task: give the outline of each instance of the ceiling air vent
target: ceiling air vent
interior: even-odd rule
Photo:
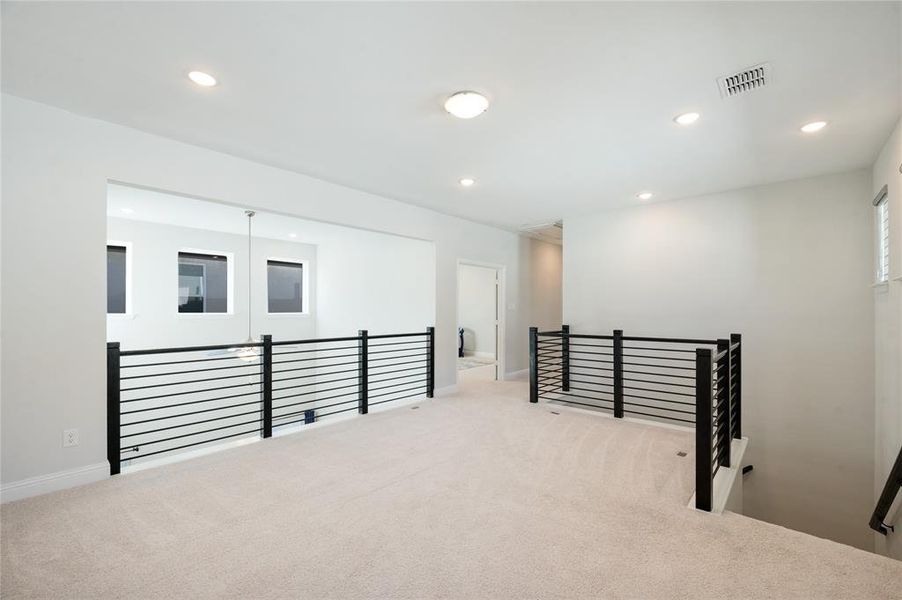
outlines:
[[[769,84],[771,77],[771,69],[768,63],[761,64],[747,68],[739,72],[722,77],[718,79],[718,84],[722,98],[729,98],[761,88]]]

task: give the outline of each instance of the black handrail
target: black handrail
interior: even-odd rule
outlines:
[[[677,338],[624,335],[623,330],[614,330],[611,335],[575,333],[566,324],[560,330],[540,331],[534,327],[529,329],[529,401],[536,404],[540,398],[568,405],[592,408],[612,414],[616,418],[638,416],[695,427],[696,445],[696,508],[707,511],[712,510],[714,478],[720,468],[734,468],[731,461],[732,441],[742,437],[741,335],[732,333],[728,339]],[[674,345],[689,345],[693,348],[678,348]]]
[[[434,397],[435,330],[429,326],[425,331],[370,335],[363,329],[355,336],[276,341],[266,334],[257,342],[145,349],[122,351],[119,342],[107,343],[107,451],[111,476],[120,473],[122,460],[133,460],[254,434],[270,438],[274,428],[297,423],[311,423],[328,416],[353,410],[366,415],[371,406],[419,396]],[[180,354],[193,353],[175,360],[123,363],[122,358]],[[225,360],[242,362],[232,365],[207,367],[205,363]],[[138,375],[122,376],[123,369],[142,368]],[[175,370],[145,370],[151,367],[178,365]],[[314,349],[295,350],[287,347],[316,344]],[[177,440],[187,442],[162,448],[156,445]],[[239,374],[220,375],[224,369],[241,369]],[[123,381],[138,379],[139,385],[123,386]],[[156,425],[135,432],[134,427],[151,423]],[[380,346],[375,357],[370,357],[370,347]],[[323,412],[322,410],[350,404],[354,406]],[[197,410],[184,410],[199,404],[209,407]],[[196,355],[204,351],[228,356]],[[342,399],[324,406],[321,401]],[[309,407],[284,412],[304,404]],[[164,431],[173,435],[153,436]],[[302,370],[312,374],[293,375]],[[371,339],[387,341],[370,344]],[[277,358],[292,354],[286,361]],[[202,436],[215,432],[216,437]]]
[[[900,447],[900,451],[890,472],[886,482],[870,520],[870,528],[886,536],[890,530],[894,531],[894,527],[885,523],[887,515],[902,485],[902,447]]]

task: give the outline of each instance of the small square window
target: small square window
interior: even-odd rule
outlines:
[[[127,247],[118,245],[107,245],[107,314],[125,314],[127,309]]]
[[[184,252],[178,252],[178,313],[228,313],[228,261],[225,256],[219,255]]]
[[[304,308],[303,303],[303,287],[304,283],[303,264],[276,260],[267,260],[268,313],[302,313]]]

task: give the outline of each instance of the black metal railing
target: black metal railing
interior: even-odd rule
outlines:
[[[741,335],[732,333],[729,339],[708,340],[704,339],[625,336],[622,330],[614,330],[611,335],[576,334],[565,324],[560,330],[539,332],[537,328],[529,328],[530,402],[537,403],[539,399],[607,412],[617,418],[627,416],[694,427],[696,436],[696,508],[711,511],[714,478],[720,467],[731,467],[731,440],[741,438]]]
[[[902,485],[902,449],[901,447],[899,453],[889,474],[871,517],[869,524],[872,529],[886,536],[889,531],[894,531],[894,526],[886,523],[886,519],[892,505]]]
[[[118,474],[124,461],[132,464],[139,460],[240,438],[271,437],[275,430],[312,423],[331,416],[354,411],[367,415],[369,407],[421,396],[432,398],[434,390],[434,327],[425,331],[371,336],[364,329],[355,336],[274,342],[268,334],[259,341],[232,345],[218,345],[121,351],[118,341],[107,344],[107,384],[108,456],[111,474]]]

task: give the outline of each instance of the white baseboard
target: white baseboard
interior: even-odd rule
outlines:
[[[504,381],[519,381],[528,379],[529,371],[528,369],[523,369],[521,370],[509,372],[504,375]]]
[[[458,390],[458,386],[455,384],[450,385],[439,388],[436,388],[433,393],[433,398],[446,397],[455,394]]]
[[[29,478],[0,486],[0,502],[5,503],[99,481],[109,477],[109,462],[104,462],[59,472]]]

